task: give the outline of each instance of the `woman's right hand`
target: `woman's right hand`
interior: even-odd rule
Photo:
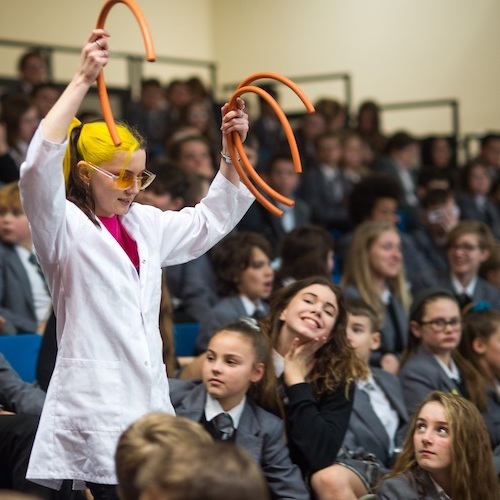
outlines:
[[[94,83],[102,69],[107,65],[109,59],[108,44],[107,39],[110,35],[105,29],[94,29],[89,36],[82,50],[78,72],[80,76],[89,86]]]

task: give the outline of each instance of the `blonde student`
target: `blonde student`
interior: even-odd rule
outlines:
[[[206,198],[194,208],[186,208],[179,212],[165,211],[133,203],[135,196],[153,181],[154,175],[146,169],[146,153],[143,139],[126,125],[118,125],[121,146],[115,147],[103,120],[83,124],[74,118],[88,90],[108,61],[108,31],[96,29],[90,33],[83,47],[78,68],[70,83],[37,129],[21,171],[20,187],[23,204],[32,228],[34,245],[51,292],[57,323],[58,354],[28,468],[27,479],[58,489],[63,479],[72,479],[77,490],[89,487],[95,499],[114,498],[116,481],[113,457],[118,438],[125,428],[142,415],[154,410],[174,413],[170,400],[158,323],[161,289],[161,268],[194,259],[208,250],[234,227],[253,201],[247,189],[243,187],[233,166],[223,160]],[[244,140],[249,122],[240,99],[236,109],[222,108],[222,133],[238,132]]]

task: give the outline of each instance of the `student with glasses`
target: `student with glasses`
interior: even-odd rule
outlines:
[[[103,120],[84,124],[73,118],[88,90],[108,61],[108,31],[95,29],[85,42],[77,72],[60,98],[44,119],[29,147],[27,160],[22,167],[20,185],[24,207],[32,228],[34,244],[51,291],[57,323],[58,354],[29,465],[28,479],[57,489],[63,479],[73,479],[75,489],[90,488],[95,499],[116,498],[114,452],[119,435],[134,420],[153,410],[175,413],[170,401],[165,367],[162,360],[162,343],[158,328],[162,267],[189,261],[204,253],[233,228],[253,201],[253,196],[242,186],[232,165],[224,159],[206,197],[196,208],[164,212],[155,208],[133,203],[135,196],[152,182],[154,175],[145,169],[146,157],[143,139],[126,125],[117,126],[122,145],[115,147]],[[238,100],[237,109],[230,111],[226,104],[222,109],[222,133],[238,132],[244,140],[248,129],[248,120],[242,100]]]
[[[458,351],[462,333],[462,322],[458,301],[450,291],[440,288],[432,287],[417,293],[410,308],[409,338],[407,347],[403,354],[399,376],[402,384],[405,403],[409,414],[413,414],[422,400],[434,389],[461,395],[473,402],[483,413],[487,407],[487,399],[479,373]]]
[[[430,286],[438,286],[447,289],[455,295],[462,310],[467,304],[483,301],[489,302],[495,310],[500,310],[500,291],[495,287],[479,276],[479,270],[482,263],[487,259],[494,248],[495,241],[490,230],[486,224],[477,221],[467,220],[459,223],[449,232],[446,241],[446,254],[449,267],[449,271],[425,273],[412,279],[413,292],[415,293]]]

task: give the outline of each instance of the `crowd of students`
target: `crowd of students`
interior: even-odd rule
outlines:
[[[344,107],[332,98],[317,101],[317,114],[300,119],[295,128],[305,173],[296,174],[276,117],[263,100],[255,117],[250,117],[241,98],[234,110],[218,106],[198,79],[172,81],[165,89],[158,80],[143,81],[141,99],[129,105],[118,128],[122,144],[116,149],[102,120],[82,116],[81,103],[108,59],[108,32],[94,29],[84,46],[78,70],[64,92],[43,80],[43,54],[29,53],[19,62],[24,78],[3,97],[0,130],[0,307],[0,335],[39,332],[50,346],[47,383],[40,386],[23,383],[0,355],[0,469],[9,471],[8,487],[44,498],[80,498],[78,491],[87,489],[96,499],[258,498],[350,500],[372,494],[382,498],[499,499],[500,462],[500,141],[500,134],[485,135],[478,157],[465,166],[458,165],[452,142],[443,136],[420,142],[407,131],[384,135],[376,102],[363,102],[351,123]],[[255,202],[227,159],[225,135],[239,132],[251,162],[273,188],[297,202],[278,220]],[[200,324],[195,359],[178,362],[171,327],[182,321]],[[275,87],[266,88],[279,100]]]

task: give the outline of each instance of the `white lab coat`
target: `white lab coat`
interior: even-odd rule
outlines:
[[[35,248],[51,291],[57,320],[58,355],[28,467],[27,479],[58,489],[62,479],[74,479],[74,488],[83,488],[86,481],[104,484],[116,484],[114,457],[117,440],[126,427],[145,413],[156,410],[175,413],[170,401],[165,367],[162,360],[162,342],[159,332],[159,310],[161,290],[161,268],[191,260],[206,252],[235,226],[255,199],[242,184],[238,189],[219,173],[214,180],[206,197],[196,208],[186,208],[179,212],[164,211],[134,203],[122,220],[124,226],[137,243],[140,262],[139,275],[124,251],[106,229],[96,227],[80,209],[66,199],[61,165],[66,145],[45,142],[40,126],[35,135],[22,168],[20,185],[23,204],[31,225]]]

